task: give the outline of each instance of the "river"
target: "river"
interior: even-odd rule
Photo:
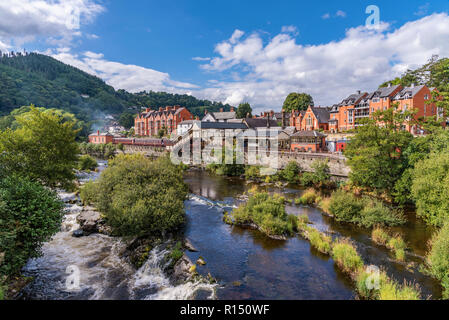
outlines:
[[[22,299],[232,299],[355,299],[353,284],[336,267],[331,258],[322,255],[312,248],[307,241],[298,236],[284,241],[270,239],[258,231],[229,226],[222,222],[223,212],[232,210],[242,201],[241,196],[254,185],[241,179],[215,176],[202,171],[188,171],[185,175],[185,182],[190,186],[191,194],[185,205],[187,220],[185,235],[199,252],[185,252],[195,262],[201,255],[207,264],[196,268],[201,275],[211,274],[218,280],[218,284],[188,283],[174,287],[162,271],[165,252],[161,247],[152,250],[148,260],[139,270],[135,270],[120,256],[126,245],[121,239],[98,234],[77,238],[70,236],[78,227],[76,217],[81,209],[77,203],[67,203],[67,214],[62,225],[62,230],[43,246],[41,257],[30,260],[24,269],[24,274],[35,278],[22,292]],[[401,282],[406,281],[419,284],[424,297],[440,298],[442,290],[436,281],[418,272],[418,267],[426,250],[426,243],[431,232],[425,225],[412,219],[407,225],[396,230],[402,234],[414,253],[407,256],[408,265],[395,262],[387,250],[371,243],[369,231],[363,229],[336,223],[314,208],[289,205],[287,211],[294,214],[307,214],[316,228],[353,239],[365,262],[385,269],[390,276]],[[76,290],[67,290],[66,280],[69,275],[66,271],[69,266],[74,266],[79,270],[80,288]],[[278,188],[266,186],[262,188],[271,193],[278,192],[290,199],[298,198],[303,191],[295,188]],[[84,177],[84,181],[97,178],[98,172]],[[60,192],[62,198],[73,198],[73,195]],[[105,163],[100,163],[100,168],[104,168]]]

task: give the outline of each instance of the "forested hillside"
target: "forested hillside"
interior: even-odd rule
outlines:
[[[200,100],[188,95],[171,94],[163,92],[144,92],[133,94],[123,90],[116,90],[97,77],[86,73],[74,67],[65,64],[51,57],[45,55],[34,53],[25,54],[21,53],[11,53],[5,54],[0,52],[0,115],[9,114],[13,109],[23,106],[33,104],[40,107],[62,109],[74,113],[80,120],[88,121],[99,119],[106,114],[118,115],[132,107],[138,107],[133,109],[137,112],[140,107],[156,107],[170,105],[182,105],[188,108],[196,115],[203,115],[205,107],[214,112],[223,107],[227,109],[231,106],[205,100]]]

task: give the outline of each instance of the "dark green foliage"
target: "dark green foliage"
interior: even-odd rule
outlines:
[[[136,116],[136,114],[135,113],[125,112],[121,114],[119,118],[118,123],[126,129],[129,129],[134,126],[134,120]]]
[[[314,102],[312,97],[309,94],[305,93],[290,93],[285,100],[283,106],[283,111],[288,112],[300,110],[307,110],[308,106],[314,106]]]
[[[330,169],[328,163],[328,159],[322,161],[318,160],[314,161],[311,166],[314,172],[304,172],[300,180],[301,184],[306,187],[314,187],[318,188],[327,187],[331,187],[333,184],[331,180]]]
[[[77,165],[78,144],[75,142],[76,134],[76,130],[74,130],[75,121],[69,121],[56,111],[31,108],[29,112],[16,117],[17,127],[14,131],[10,129],[0,132],[0,167],[7,171],[29,177],[33,180],[40,182],[49,187],[54,187],[61,186],[65,188],[69,188],[73,185],[74,173],[74,169]]]
[[[169,255],[169,257],[171,260],[171,265],[173,266],[178,260],[182,258],[183,254],[184,254],[182,248],[182,243],[179,241],[178,241],[173,248]]]
[[[290,183],[297,183],[299,179],[299,174],[301,170],[300,166],[298,165],[296,161],[290,161],[285,167],[284,169],[279,172],[279,176],[281,179],[286,181]]]
[[[234,210],[231,215],[234,219],[234,223],[244,225],[253,223],[259,227],[261,231],[271,236],[284,236],[293,234],[297,226],[297,218],[293,219],[286,214],[284,203],[285,199],[277,194],[271,196],[267,193],[256,193],[251,195],[247,203]]]
[[[0,180],[0,253],[4,253],[3,263],[0,263],[0,277],[3,275],[9,276],[19,272],[29,258],[38,256],[41,245],[50,239],[52,235],[58,231],[62,219],[63,211],[63,204],[57,197],[56,193],[26,178],[15,176],[10,176]]]
[[[116,151],[120,145],[115,145],[111,143],[105,144],[80,143],[82,144],[79,145],[81,153],[102,159],[110,159],[114,157],[116,152]]]
[[[236,117],[239,119],[247,118],[251,118],[252,116],[252,109],[249,103],[243,103],[239,105],[236,111]]]
[[[177,166],[173,165],[167,157],[162,157],[153,162],[142,155],[120,155],[110,161],[109,167],[103,171],[100,177],[96,182],[87,184],[81,189],[81,196],[84,202],[92,203],[104,214],[107,222],[113,228],[114,234],[121,235],[140,236],[163,233],[176,230],[185,223],[184,202],[189,190],[183,181],[181,169]]]
[[[365,197],[359,198],[342,190],[337,190],[332,195],[328,207],[329,213],[333,215],[337,221],[353,223],[369,228],[375,225],[393,226],[403,224],[405,221],[401,213],[391,209],[379,201]]]
[[[83,155],[79,157],[78,168],[80,170],[86,171],[90,171],[95,170],[95,169],[97,166],[97,162],[95,159],[88,155]]]

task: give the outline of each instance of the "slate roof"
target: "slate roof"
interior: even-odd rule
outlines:
[[[368,93],[364,92],[358,92],[354,94],[352,94],[341,102],[340,105],[346,106],[349,105],[353,105],[359,103],[359,101]]]
[[[407,96],[411,97],[411,98],[415,96],[424,86],[425,85],[419,85],[421,86],[410,87],[406,87],[401,90],[395,97],[395,99],[400,99],[407,98]]]
[[[230,112],[214,112],[212,113],[213,117],[217,120],[224,120],[235,119],[236,117],[236,112],[232,111],[228,111]]]
[[[95,133],[92,133],[88,136],[113,136],[113,135],[108,132],[104,133],[106,132],[100,132],[100,134],[98,135],[97,132],[93,132]]]
[[[233,122],[201,122],[200,127],[201,125],[201,129],[246,129],[248,128],[245,123]]]
[[[244,121],[248,126],[250,128],[270,127],[278,127],[278,124],[276,120],[269,120],[265,118],[245,118]]]
[[[330,114],[328,109],[326,108],[311,107],[312,112],[314,113],[319,123],[327,123],[329,122]]]
[[[304,131],[299,131],[293,134],[292,137],[326,137],[326,135],[314,130],[306,130]]]

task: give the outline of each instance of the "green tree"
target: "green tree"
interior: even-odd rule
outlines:
[[[119,118],[118,123],[122,126],[127,129],[129,129],[134,126],[134,124],[135,114],[127,112],[124,113],[123,112]]]
[[[402,126],[410,119],[412,112],[397,112],[397,106],[384,111],[379,111],[375,113],[372,119],[368,119],[362,122],[362,126],[358,127],[355,135],[348,144],[344,153],[347,158],[347,164],[351,167],[351,172],[349,177],[352,184],[356,186],[379,192],[384,192],[391,194],[397,180],[400,179],[406,167],[406,159],[404,152],[409,145],[413,137],[409,132],[402,130]],[[384,126],[378,126],[380,122]]]
[[[236,111],[236,117],[239,119],[247,118],[247,117],[251,118],[252,116],[252,109],[249,103],[245,102],[246,103],[241,103],[238,107]]]
[[[38,181],[49,187],[54,187],[61,186],[67,188],[71,187],[75,177],[74,170],[77,165],[78,146],[75,140],[77,132],[74,128],[74,122],[63,118],[64,117],[56,112],[48,111],[43,111],[33,107],[28,112],[16,117],[18,128],[15,130],[8,129],[0,133],[0,166],[7,171],[30,177],[33,180]]]
[[[330,169],[328,163],[328,159],[324,160],[317,160],[313,162],[311,166],[314,171],[312,172],[306,172],[302,174],[301,180],[301,184],[306,187],[313,186],[318,188],[332,185],[331,184],[331,180]]]
[[[308,106],[314,106],[314,102],[312,96],[306,93],[290,93],[285,100],[283,106],[283,111],[288,112],[294,111],[307,110]]]
[[[296,161],[290,161],[280,173],[281,180],[282,179],[287,181],[290,183],[294,183],[298,182],[299,178],[299,174],[301,170],[301,168]]]
[[[417,208],[417,215],[421,217],[428,223],[437,226],[442,226],[449,218],[449,155],[449,148],[446,152],[438,153],[434,153],[428,158],[417,163],[412,173],[412,181],[411,194]]]
[[[177,230],[185,221],[184,202],[189,191],[183,180],[182,171],[180,167],[173,165],[168,157],[162,157],[153,162],[142,155],[119,155],[110,161],[109,167],[103,171],[98,180],[83,187],[81,193],[83,201],[94,204],[105,216],[107,223],[112,227],[115,234],[120,235],[140,236],[163,233]]]
[[[56,233],[59,229],[63,214],[63,204],[58,198],[56,193],[26,178],[18,176],[9,176],[0,179],[0,253],[3,253],[3,263],[0,263],[0,280],[3,275],[9,276],[16,274],[24,266],[28,259],[39,255],[41,245],[46,241],[50,240],[51,236]]]
[[[426,260],[430,274],[439,280],[440,280],[444,289],[443,296],[445,299],[449,299],[449,223],[445,223],[445,225],[433,236],[431,242],[430,240],[431,249],[426,258]]]

